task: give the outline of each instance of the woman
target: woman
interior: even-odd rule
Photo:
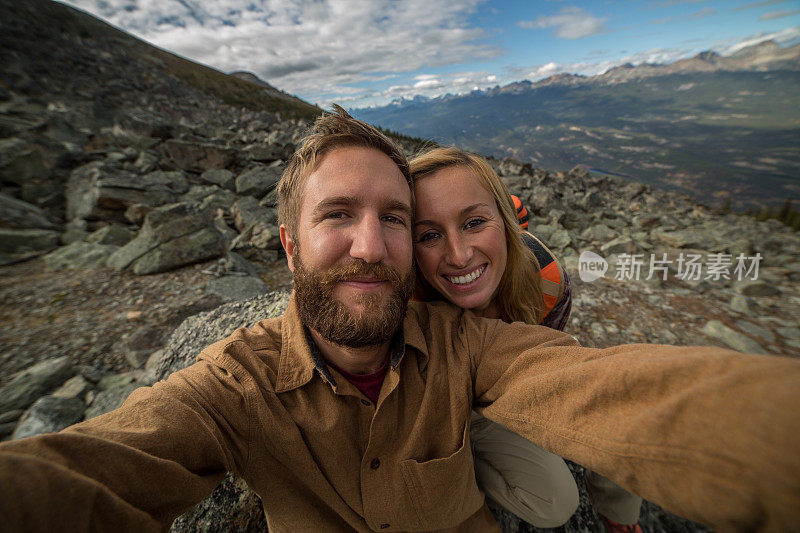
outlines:
[[[444,299],[484,317],[538,324],[563,330],[569,313],[571,301],[568,279],[549,250],[529,233],[521,233],[511,195],[488,163],[479,157],[454,148],[435,148],[410,160],[416,203],[416,219],[413,232],[415,257],[420,275],[417,297],[425,300]],[[566,522],[578,506],[578,491],[571,473],[563,460],[499,425],[473,412],[470,432],[478,484],[489,498],[537,527],[556,527]],[[608,531],[642,531],[637,524],[641,500],[600,475],[586,472],[587,490]]]

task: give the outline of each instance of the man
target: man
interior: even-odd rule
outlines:
[[[270,531],[498,531],[475,483],[467,424],[472,407],[555,453],[578,462],[677,513],[724,530],[786,530],[796,526],[800,504],[800,461],[797,457],[800,362],[708,348],[625,346],[602,350],[580,348],[571,337],[547,328],[480,319],[445,304],[406,304],[412,286],[411,225],[413,202],[404,154],[375,129],[338,111],[317,121],[314,131],[291,161],[279,185],[281,236],[295,280],[294,296],[284,315],[241,330],[201,352],[197,363],[150,388],[139,389],[117,410],[54,434],[0,444],[0,500],[3,530],[159,530],[213,489],[228,469],[239,473],[263,499]]]

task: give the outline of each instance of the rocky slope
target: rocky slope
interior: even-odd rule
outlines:
[[[276,108],[274,112],[232,106],[158,66],[151,56],[117,44],[128,40],[67,9],[38,2],[7,5],[9,16],[0,21],[0,277],[0,438],[9,439],[56,430],[114,408],[136,387],[146,385],[191,362],[202,347],[234,330],[280,312],[292,283],[277,240],[273,187],[308,123]],[[800,356],[800,237],[778,224],[729,215],[722,217],[682,196],[655,191],[643,185],[592,176],[580,170],[553,174],[510,159],[492,161],[511,190],[521,196],[532,212],[531,229],[552,246],[573,276],[575,301],[568,331],[587,345],[603,346],[632,341],[722,345],[748,351]],[[258,530],[263,521],[256,498],[233,478],[204,503],[176,522],[175,530]],[[653,279],[614,279],[637,254],[670,262]],[[701,530],[647,504],[641,520],[650,531]],[[578,256],[590,249],[608,261],[607,276],[591,282],[580,280]],[[736,280],[734,257],[762,255],[757,279]],[[565,531],[598,531],[597,518],[585,501]],[[506,531],[532,531],[507,514],[498,513]],[[66,28],[47,18],[51,8],[73,16]],[[728,279],[708,270],[729,255]],[[688,267],[690,257],[704,268],[697,280]],[[32,24],[38,9],[48,24]],[[647,277],[649,262],[642,266],[642,278]]]

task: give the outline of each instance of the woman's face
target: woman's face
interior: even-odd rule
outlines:
[[[416,221],[414,225],[414,250],[418,268],[427,282],[447,299],[460,307],[479,311],[488,316],[500,316],[494,300],[507,263],[507,245],[503,221],[492,194],[482,186],[477,176],[467,167],[456,166],[443,169],[420,180],[415,187],[416,203]]]

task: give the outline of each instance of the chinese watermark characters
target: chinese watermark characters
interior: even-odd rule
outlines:
[[[757,279],[762,256],[759,252],[752,256],[748,256],[742,253],[736,255],[720,253],[712,253],[704,256],[696,253],[680,253],[677,257],[669,258],[667,253],[649,255],[649,259],[643,254],[618,254],[613,275],[614,279],[626,281],[650,280],[657,277],[665,281],[671,275],[683,281],[708,281]],[[579,258],[578,270],[581,280],[588,282],[604,277],[609,268],[607,260],[594,252],[584,251]]]

